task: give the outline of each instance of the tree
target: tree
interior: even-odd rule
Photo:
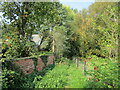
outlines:
[[[34,31],[38,31],[41,37],[41,41],[40,46],[45,39],[46,39],[47,35],[46,33],[51,30],[48,28],[55,26],[57,24],[61,24],[61,17],[62,13],[60,9],[61,9],[62,6],[61,5],[59,2],[13,2],[7,3],[9,2],[4,2],[3,4],[2,2],[2,7],[1,12],[3,12],[4,20],[5,27],[7,24],[7,27],[12,27],[9,29],[11,32],[15,32],[15,34],[18,38],[17,37],[19,45],[22,45],[17,47],[18,48],[23,48],[22,51],[15,50],[22,56],[27,56],[31,55],[29,50],[28,47],[35,46],[32,43],[31,38]],[[8,29],[3,26],[5,33]],[[16,45],[14,45],[11,48],[16,47]],[[27,47],[22,47],[25,46],[26,46],[27,44]],[[10,37],[12,38],[11,40],[14,38]],[[8,31],[7,33],[9,33]],[[10,50],[10,46],[9,49]],[[7,23],[8,22],[10,23]],[[6,35],[7,37],[7,34]]]
[[[67,39],[65,30],[66,28],[62,26],[55,26],[52,32],[51,31],[53,40],[52,45],[52,50],[55,54],[57,58],[60,58],[60,56],[63,56],[64,50],[65,52],[67,48],[66,44],[65,44]]]
[[[94,27],[98,27],[95,29],[98,29],[102,35],[100,38],[101,38],[99,41],[101,50],[101,54],[103,54],[108,57],[111,58],[111,57],[115,57],[117,56],[118,44],[118,6],[117,8],[116,4],[114,5],[108,5],[108,7],[103,11],[105,12],[103,12],[97,17],[96,21],[96,26]],[[98,18],[99,20],[99,22],[97,22]]]

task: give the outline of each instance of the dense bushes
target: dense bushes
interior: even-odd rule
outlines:
[[[22,76],[18,73],[14,71],[6,69],[3,69],[2,76],[2,88],[25,88],[29,87],[30,89],[30,83],[31,85],[30,81],[30,78],[29,78]],[[32,80],[32,79],[31,78],[31,80]],[[29,86],[28,87],[28,85],[29,85]]]
[[[5,67],[3,67],[2,74],[2,88],[34,88],[35,86],[35,84],[33,82],[34,78],[39,76],[39,75],[43,77],[46,73],[54,68],[54,63],[53,65],[51,64],[49,65],[41,71],[40,72],[36,72],[38,71],[31,73],[33,74],[23,75],[22,75],[18,72],[11,70],[10,70]]]
[[[87,87],[90,88],[94,87],[99,88],[118,88],[118,82],[119,84],[118,75],[119,75],[118,72],[119,68],[118,67],[118,63],[117,58],[115,59],[109,60],[111,59],[104,58],[100,58],[99,56],[99,58],[96,56],[92,56],[92,58],[88,64],[89,66],[88,67],[89,71],[88,69],[88,75],[92,76],[92,78],[88,83]]]
[[[19,37],[18,34],[14,29],[15,28],[5,26],[8,28],[10,28],[8,30],[4,30],[3,32],[2,39],[3,39],[2,48],[3,57],[7,59],[8,60],[21,57],[33,56],[34,55],[37,53],[37,49],[35,47],[35,43],[32,41],[30,41],[23,37]],[[7,31],[10,29],[12,30],[13,28],[13,31]],[[10,33],[7,33],[8,32]]]

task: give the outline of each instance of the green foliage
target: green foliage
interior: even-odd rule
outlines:
[[[118,72],[119,68],[118,67],[118,63],[117,59],[112,59],[112,60],[105,58],[101,58],[94,56],[92,56],[92,58],[89,64],[90,64],[91,67],[92,65],[92,70],[88,70],[88,75],[93,76],[91,77],[95,77],[91,80],[89,81],[88,82],[87,88],[94,88],[92,87],[101,88],[118,88],[118,84],[119,82],[118,78],[119,76]],[[94,66],[98,67],[96,68],[98,69],[94,70]],[[90,68],[89,65],[88,68]]]
[[[75,44],[73,47],[77,46],[76,45],[80,47],[76,50],[74,50],[74,52],[78,50],[78,55],[83,56],[91,55],[95,55],[103,57],[108,57],[110,58],[115,57],[119,54],[117,53],[118,41],[118,7],[116,3],[106,3],[96,2],[90,6],[89,10],[84,9],[80,12],[76,14],[75,18],[72,23],[72,30],[75,34],[74,33],[75,37],[78,37],[76,42],[74,38]],[[99,9],[97,6],[100,5],[103,4]],[[103,9],[104,7],[104,11]]]
[[[15,72],[10,70],[5,69],[3,70],[2,71],[2,87],[5,88],[12,87],[10,86],[14,85],[13,79],[14,77]]]
[[[74,63],[69,60],[68,60],[65,62],[60,63],[55,66],[54,65],[50,65],[44,69],[40,72],[36,73],[32,73],[31,75],[22,76],[19,74],[13,71],[4,69],[3,72],[3,88],[10,88],[8,87],[15,88],[118,88],[119,81],[118,78],[118,65],[117,60],[110,61],[109,59],[101,58],[100,58],[96,56],[89,56],[89,58],[92,58],[90,62],[86,63],[88,64],[87,69],[88,67],[87,75],[91,76],[93,78],[89,80],[87,78],[82,71],[82,69],[76,67]],[[93,70],[94,67],[95,66],[97,66],[97,70]],[[91,68],[92,70],[90,70]]]
[[[87,80],[86,76],[84,76],[83,72],[79,69],[76,70],[75,66],[70,66],[70,68],[68,70],[68,76],[69,74],[68,79],[68,85],[66,86],[69,86],[66,88],[70,88],[69,87],[72,88],[84,88],[85,84],[86,84],[86,80]]]
[[[4,54],[4,55],[8,60],[20,57],[24,57],[31,56],[35,55],[37,51],[35,48],[35,43],[30,41],[25,42],[27,41],[25,39],[19,40],[21,39],[17,36],[16,32],[12,33],[14,32],[9,32],[9,33],[3,36],[3,40],[2,49],[5,50],[6,49],[7,50]],[[5,33],[4,31],[3,34]]]
[[[38,54],[41,56],[46,56],[53,55],[53,52],[48,51],[50,52],[46,51],[42,51]]]
[[[63,68],[59,69],[54,69],[57,68],[61,68],[59,67],[55,67],[52,71],[48,71],[50,72],[46,74],[47,75],[43,77],[41,81],[39,81],[39,78],[38,81],[35,81],[34,80],[34,84],[36,82],[37,84],[36,83],[35,88],[61,88],[67,83],[65,82],[66,80],[64,76],[65,75],[66,77],[66,72],[65,74],[67,67],[68,66],[63,66]],[[42,77],[40,76],[38,77],[37,77],[34,79],[38,78]],[[64,73],[63,75],[61,74]]]
[[[10,59],[10,58],[12,59],[18,57],[23,57],[30,56],[36,54],[35,52],[38,51],[33,47],[35,46],[33,42],[31,42],[31,38],[33,33],[37,31],[41,39],[40,45],[38,46],[38,50],[40,50],[42,48],[49,50],[51,49],[50,45],[51,41],[49,38],[51,38],[50,33],[50,28],[53,28],[57,26],[57,25],[61,25],[66,22],[63,22],[65,17],[65,11],[61,4],[58,2],[21,2],[13,2],[7,3],[9,2],[4,2],[0,4],[2,5],[1,12],[3,12],[3,22],[4,24],[2,25],[4,33],[7,37],[6,33],[7,35],[8,33],[10,37],[11,35],[11,42],[9,42],[13,45],[9,48],[9,46],[6,46],[5,48],[6,50],[6,47],[10,49],[7,51],[5,56]],[[61,35],[63,34],[64,28],[65,27],[61,26],[57,29],[61,29]],[[14,33],[14,37],[10,34]],[[14,42],[12,39],[17,39],[17,41],[14,40]],[[6,37],[4,37],[2,38],[6,40]],[[61,54],[63,52],[62,50]],[[60,35],[59,37],[61,37]],[[5,42],[4,40],[3,42]],[[46,44],[47,42],[47,46]],[[64,45],[63,47],[65,47]],[[11,32],[8,32],[9,31]],[[58,53],[58,50],[57,51]]]
[[[46,73],[47,74],[43,77],[39,76],[35,77],[34,81],[35,85],[35,88],[83,88],[86,80],[86,78],[83,74],[83,73],[78,70],[80,69],[76,69],[75,65],[74,64],[70,64],[70,67],[67,62],[63,62],[67,64],[58,64],[57,67],[56,65],[54,69]]]
[[[22,76],[18,73],[17,73],[14,71],[6,69],[1,70],[3,71],[2,74],[2,81],[3,79],[2,84],[2,88],[26,88],[24,87],[29,88],[30,84],[30,80],[28,80],[28,78],[25,77],[24,79],[23,76]],[[28,87],[26,86],[29,85]],[[29,83],[28,84],[28,82],[29,82]],[[31,83],[31,85],[32,85],[32,84]],[[27,80],[26,80],[26,79],[27,79]]]
[[[3,69],[2,72],[2,88],[33,88],[34,86],[33,81],[34,77],[38,76],[37,75],[36,73],[33,73],[30,75],[21,76],[20,74],[14,71],[6,69]]]
[[[111,6],[108,6],[107,9],[104,10],[103,13],[102,13],[99,15],[98,15],[97,19],[99,19],[100,23],[99,22],[95,23],[98,25],[96,25],[96,29],[98,29],[102,35],[99,41],[98,42],[100,46],[101,50],[100,49],[101,53],[100,51],[101,54],[106,56],[107,57],[112,58],[110,57],[115,57],[117,56],[117,52],[116,51],[118,48],[117,49],[118,45],[118,22],[117,24],[118,16],[118,7],[115,5]],[[104,26],[103,24],[104,22]]]
[[[63,52],[65,52],[67,48],[66,43],[67,38],[66,35],[65,29],[67,29],[63,26],[55,26],[52,33],[53,43],[52,42],[53,46],[53,49],[52,47],[54,54],[55,52],[57,56],[63,56]]]
[[[7,59],[8,60],[21,57],[33,56],[36,55],[45,56],[53,54],[57,57],[56,59],[56,63],[60,63],[55,65],[50,65],[44,69],[40,72],[31,74],[31,75],[22,76],[16,72],[9,70],[5,68],[3,70],[3,88],[13,88],[17,87],[22,88],[34,88],[32,87],[39,88],[95,88],[93,87],[100,88],[119,88],[118,71],[118,61],[117,63],[119,37],[118,32],[118,16],[119,14],[118,9],[119,9],[116,2],[106,3],[96,2],[91,5],[88,10],[84,9],[78,13],[76,10],[69,9],[71,8],[63,5],[58,2],[1,2],[2,7],[0,11],[3,12],[4,21],[1,23],[0,29],[2,28],[2,38],[3,42],[2,47],[3,56],[6,57],[2,59],[3,61]],[[93,78],[91,80],[87,80],[87,77],[83,75],[83,73],[80,68],[76,68],[72,61],[71,61],[65,57],[71,58],[75,56],[87,57],[91,60],[88,63],[88,70],[87,74]],[[40,44],[37,49],[35,43],[31,40],[33,33],[37,33],[41,39]],[[98,68],[93,71],[94,66]],[[46,63],[46,59],[43,61]],[[41,51],[42,52],[38,52],[38,50]],[[43,51],[47,50],[48,52]]]

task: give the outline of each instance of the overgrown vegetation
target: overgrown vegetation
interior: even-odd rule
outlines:
[[[0,12],[3,12],[3,17],[0,28],[2,29],[2,45],[2,55],[1,53],[2,59],[1,58],[2,63],[2,74],[3,88],[116,88],[120,87],[118,70],[119,68],[118,58],[119,40],[119,28],[118,24],[119,18],[119,11],[120,11],[118,7],[120,4],[119,2],[96,2],[91,5],[88,9],[84,9],[80,11],[75,10],[77,9],[72,9],[68,6],[63,5],[58,2],[0,2],[1,6]],[[55,64],[47,67],[40,72],[35,72],[30,75],[24,76],[17,72],[10,70],[6,65],[6,61],[12,61],[12,59],[23,57],[38,56],[43,56],[50,55],[54,53],[55,59]],[[38,45],[33,40],[31,36],[35,34],[39,35],[40,41]],[[45,63],[47,62],[45,57],[43,57]],[[75,61],[77,65],[76,68]],[[88,68],[85,70],[83,69]]]
[[[117,58],[113,60],[112,58],[112,60],[105,58],[101,58],[96,56],[92,56],[92,57],[90,61],[89,63],[88,61],[88,69],[89,69],[87,73],[87,75],[89,75],[93,77],[89,79],[92,79],[88,81],[88,83],[87,87],[90,88],[94,87],[99,88],[118,88],[119,86],[119,81],[118,77],[119,77],[118,69],[119,71],[118,62]]]
[[[56,67],[52,70],[47,73],[44,77],[39,76],[35,77],[34,81],[35,85],[35,88],[66,88],[64,87],[69,88],[82,88],[84,87],[84,83],[86,79],[86,78],[83,74],[83,73],[79,71],[74,64],[68,64],[68,62],[65,62],[65,64],[60,64],[56,65]]]

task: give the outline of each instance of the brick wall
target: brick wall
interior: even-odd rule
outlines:
[[[14,62],[16,66],[18,66],[20,70],[21,68],[21,71],[25,74],[29,74],[33,72],[34,70],[34,63],[32,59],[22,59],[24,60],[19,60]]]
[[[41,58],[39,57],[36,62],[38,62],[36,64],[38,65],[35,66],[35,60],[33,59],[23,59],[14,61],[15,66],[19,67],[20,71],[22,71],[22,73],[26,75],[26,74],[30,74],[35,71],[35,68],[36,66],[36,70],[39,71],[43,70],[44,67],[45,69],[45,64]],[[52,64],[54,64],[54,56],[47,56],[47,65]]]
[[[37,64],[37,70],[40,71],[45,67],[45,65],[40,57],[39,59],[38,57]]]

